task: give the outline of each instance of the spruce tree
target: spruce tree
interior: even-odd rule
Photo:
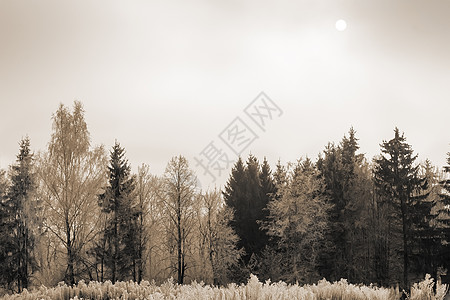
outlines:
[[[7,191],[8,185],[5,171],[0,169],[0,285],[7,289],[12,289],[12,285],[15,280],[13,271],[14,265],[11,256],[15,248],[15,247],[12,235],[12,224],[10,220],[10,210],[7,205]]]
[[[135,178],[130,175],[131,170],[130,166],[125,158],[125,151],[117,141],[110,152],[109,179],[109,184],[105,189],[104,193],[99,196],[99,204],[103,211],[108,217],[108,224],[104,233],[106,249],[102,250],[106,252],[105,259],[105,265],[109,270],[110,274],[110,278],[113,283],[119,280],[124,280],[133,278],[133,266],[135,262],[137,253],[136,252],[137,246],[134,237],[134,233],[136,232],[138,212],[136,209],[133,192],[135,187]]]
[[[392,219],[399,221],[401,235],[403,270],[402,269],[403,277],[402,282],[404,288],[408,288],[409,284],[408,278],[408,274],[410,267],[410,248],[412,241],[413,231],[420,226],[414,216],[420,214],[423,216],[429,215],[428,207],[423,200],[427,197],[424,191],[427,187],[426,178],[419,177],[419,166],[413,165],[418,155],[414,155],[411,146],[406,143],[406,139],[397,127],[394,131],[395,137],[389,141],[384,141],[381,145],[381,156],[375,160],[375,168],[374,173],[375,183],[379,192],[384,196],[393,213]]]
[[[14,247],[11,258],[12,260],[14,278],[16,281],[18,293],[24,289],[28,288],[31,273],[35,265],[33,257],[34,239],[33,232],[38,225],[35,219],[38,206],[36,202],[33,198],[33,194],[35,189],[35,175],[33,169],[33,155],[30,149],[30,139],[27,137],[20,142],[20,148],[16,164],[11,167],[11,185],[7,197],[7,207],[9,211],[9,219],[11,223],[11,234]]]
[[[450,151],[447,154],[447,166],[444,166],[444,172],[446,175],[439,183],[441,190],[439,194],[440,198],[440,204],[438,212],[439,216],[438,223],[439,221],[440,239],[440,246],[439,257],[442,265],[445,269],[450,270]]]
[[[245,280],[249,272],[256,272],[259,257],[268,243],[268,236],[265,230],[261,226],[267,219],[268,214],[267,205],[276,192],[275,185],[268,162],[265,160],[261,166],[255,156],[249,155],[248,159],[245,166],[241,158],[238,159],[233,168],[229,179],[223,193],[226,205],[234,210],[234,218],[230,223],[239,238],[238,249],[243,248],[246,254],[242,256],[241,268],[242,274],[238,276],[237,280]]]
[[[261,198],[261,205],[263,214],[262,215],[262,222],[267,221],[267,217],[269,212],[266,208],[271,199],[276,196],[277,190],[270,166],[265,156],[263,162],[261,165],[260,175],[261,193],[260,200]]]
[[[240,239],[238,243],[238,248],[244,248],[245,241],[241,238],[244,236],[244,232],[242,224],[245,220],[245,206],[246,202],[245,187],[245,181],[246,179],[245,168],[242,160],[240,156],[232,169],[230,177],[228,180],[223,192],[224,198],[226,205],[234,210],[234,217],[230,223],[233,228]]]
[[[246,181],[245,179],[246,187],[245,189],[246,193],[246,203],[247,215],[243,224],[244,234],[243,238],[246,242],[245,248],[250,260],[253,255],[253,259],[256,259],[256,255],[259,255],[261,251],[267,243],[268,238],[264,231],[260,227],[260,222],[264,220],[265,210],[267,203],[264,203],[261,184],[260,175],[259,163],[256,157],[252,155],[249,155],[246,168]],[[264,198],[266,198],[265,194]]]
[[[353,270],[354,261],[355,243],[354,239],[355,231],[355,223],[358,217],[358,213],[355,209],[360,203],[354,203],[365,199],[354,199],[354,181],[356,177],[356,168],[360,168],[363,159],[362,155],[357,155],[356,152],[359,148],[355,131],[352,127],[349,131],[349,137],[344,137],[339,145],[329,143],[324,152],[324,156],[319,158],[317,165],[326,184],[328,196],[332,205],[330,212],[330,220],[331,224],[329,233],[327,250],[322,258],[321,274],[331,280],[338,280],[341,278],[346,278],[353,281],[357,279]]]

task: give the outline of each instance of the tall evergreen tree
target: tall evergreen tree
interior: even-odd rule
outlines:
[[[412,231],[411,260],[411,273],[420,274],[422,278],[427,274],[431,274],[432,278],[437,278],[439,266],[441,268],[441,255],[442,227],[438,220],[439,216],[439,209],[440,205],[439,192],[440,191],[438,169],[431,164],[430,160],[426,159],[424,163],[420,165],[419,171],[421,177],[426,179],[427,183],[427,187],[424,191],[427,196],[427,198],[417,203],[412,218]]]
[[[11,257],[15,247],[12,236],[12,224],[10,220],[10,210],[7,205],[7,194],[8,184],[5,171],[0,169],[0,285],[7,289],[12,289],[14,281],[15,281],[13,269],[14,267]]]
[[[261,177],[265,182],[265,189],[268,189],[270,184],[270,177],[268,177],[270,170],[268,170],[266,165],[265,178],[262,178],[259,163],[256,157],[252,155],[249,155],[246,168],[246,181],[245,179],[246,187],[245,186],[246,195],[247,215],[244,229],[245,233],[243,237],[246,241],[246,245],[244,246],[248,255],[249,255],[248,260],[252,257],[256,260],[256,255],[259,255],[266,244],[267,244],[268,238],[264,230],[260,228],[260,222],[265,221],[266,211],[265,211],[268,201],[268,196],[263,188],[261,181]]]
[[[381,156],[375,160],[375,168],[374,173],[375,183],[379,192],[385,197],[388,205],[392,208],[393,218],[400,222],[400,227],[402,248],[401,251],[403,258],[403,278],[402,282],[405,289],[409,286],[408,274],[410,267],[410,248],[412,241],[413,230],[420,226],[414,218],[415,215],[420,214],[423,216],[429,215],[429,206],[423,201],[427,195],[423,192],[427,187],[426,178],[419,177],[419,166],[413,165],[418,155],[413,155],[413,151],[410,145],[406,143],[404,135],[400,133],[399,129],[397,127],[394,131],[395,137],[389,141],[384,141],[381,145]]]
[[[230,279],[236,282],[243,282],[247,279],[250,272],[247,268],[247,266],[249,259],[246,235],[245,224],[248,216],[247,215],[248,207],[247,209],[246,186],[246,170],[241,157],[239,157],[232,169],[230,176],[224,188],[223,194],[226,207],[230,208],[230,210],[234,212],[233,217],[229,222],[232,228],[238,237],[237,246],[238,250],[243,248],[244,252],[238,264],[231,266],[232,267]]]
[[[440,197],[440,204],[439,209],[437,212],[439,216],[438,219],[439,225],[438,227],[441,233],[440,243],[441,247],[439,256],[441,260],[442,267],[450,271],[450,151],[447,154],[447,166],[444,166],[444,173],[447,175],[438,183],[441,188],[439,195]]]
[[[125,151],[117,141],[110,152],[109,179],[109,184],[105,189],[104,193],[99,196],[99,204],[102,209],[108,216],[109,221],[105,232],[103,233],[106,241],[106,254],[105,264],[110,272],[110,278],[113,283],[118,280],[132,279],[136,280],[133,273],[137,247],[135,244],[134,234],[136,232],[138,212],[135,206],[135,201],[133,193],[135,188],[135,178],[130,175],[131,169],[125,157]]]
[[[7,204],[12,229],[11,233],[14,246],[14,250],[11,257],[13,266],[13,272],[17,287],[18,292],[20,292],[28,287],[32,270],[34,269],[35,265],[33,257],[34,239],[34,234],[37,230],[39,226],[35,218],[38,214],[35,212],[38,207],[37,202],[33,198],[33,194],[36,186],[35,181],[35,175],[33,169],[33,155],[30,149],[30,139],[27,137],[20,142],[20,149],[17,158],[16,164],[11,167],[11,185],[9,189]]]
[[[243,240],[244,232],[242,224],[245,220],[246,216],[244,206],[245,208],[247,202],[246,197],[245,190],[246,186],[245,182],[246,178],[245,167],[241,157],[240,156],[232,169],[230,177],[225,187],[223,192],[224,198],[226,205],[234,210],[234,217],[230,223],[233,228],[240,239],[238,243],[238,248],[243,248],[247,241]]]
[[[363,176],[363,155],[356,153],[359,148],[355,130],[352,127],[349,131],[349,136],[344,137],[339,145],[329,144],[324,151],[324,156],[318,159],[317,165],[325,182],[329,198],[332,205],[330,212],[330,230],[327,241],[328,241],[327,250],[322,258],[321,274],[331,280],[337,280],[341,278],[346,278],[352,281],[362,281],[356,274],[354,267],[355,265],[355,260],[358,255],[356,248],[360,246],[359,238],[360,230],[356,225],[360,219],[361,210],[368,201],[366,191],[360,189],[361,180],[364,180]]]
[[[259,254],[266,243],[267,239],[264,232],[260,228],[259,222],[264,220],[267,213],[265,209],[270,199],[270,194],[274,192],[274,185],[269,165],[266,160],[261,169],[258,161],[255,156],[250,155],[245,166],[240,157],[236,163],[224,191],[225,203],[235,210],[235,217],[232,224],[241,240],[239,246],[244,248],[246,252],[245,259],[248,261],[253,254]]]
[[[268,216],[267,205],[276,192],[274,180],[267,160],[265,159],[261,167],[255,156],[249,155],[245,166],[241,158],[238,159],[233,168],[229,179],[223,193],[226,205],[234,210],[234,217],[231,224],[239,238],[238,248],[244,248],[245,254],[242,258],[240,275],[235,278],[238,282],[246,279],[250,272],[256,272],[258,258],[268,243],[268,236],[265,229],[261,229],[261,224],[265,222]]]
[[[276,196],[277,190],[270,166],[265,156],[263,162],[261,165],[260,172],[261,195],[260,197],[261,201],[262,213],[263,211],[261,223],[267,221],[267,217],[269,213],[268,209],[266,209],[268,204],[272,198]]]

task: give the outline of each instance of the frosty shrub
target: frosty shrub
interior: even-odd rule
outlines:
[[[444,284],[437,283],[436,288],[436,292],[434,292],[434,281],[429,274],[426,274],[425,280],[419,283],[414,284],[411,289],[411,294],[409,299],[414,300],[443,300],[448,290],[448,286]]]
[[[86,299],[104,300],[109,299],[156,299],[215,299],[220,300],[231,299],[238,300],[243,299],[250,300],[265,299],[270,300],[274,299],[333,300],[362,300],[373,299],[380,300],[401,299],[401,293],[398,289],[349,284],[345,279],[332,283],[322,279],[317,284],[301,286],[297,284],[289,285],[283,282],[272,283],[268,281],[261,283],[255,275],[251,275],[246,285],[231,284],[226,287],[217,287],[195,282],[188,285],[177,285],[172,278],[159,286],[153,282],[143,281],[139,284],[132,282],[117,282],[113,285],[109,280],[103,283],[93,282],[87,284],[83,281],[72,287],[62,283],[53,288],[41,287],[32,291],[25,290],[20,294],[3,296],[3,300],[18,299],[28,300],[35,299],[75,300]],[[447,286],[438,284],[434,293],[434,280],[428,274],[424,281],[413,285],[409,299],[426,300],[443,300],[447,291]]]

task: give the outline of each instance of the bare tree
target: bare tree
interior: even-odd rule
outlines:
[[[106,156],[103,147],[97,147],[91,150],[89,133],[84,117],[84,112],[81,102],[74,101],[73,113],[61,103],[53,118],[53,131],[47,152],[42,154],[40,158],[39,176],[43,190],[44,200],[47,210],[45,222],[45,227],[51,234],[55,235],[65,250],[67,267],[65,274],[65,281],[74,285],[77,272],[77,268],[82,260],[87,246],[96,235],[99,210],[97,203],[97,196],[106,182]]]
[[[237,245],[239,238],[229,224],[233,217],[233,212],[231,208],[226,206],[220,191],[216,190],[199,195],[200,201],[200,206],[198,211],[199,225],[199,232],[203,246],[204,245],[203,249],[206,253],[206,257],[201,258],[209,262],[212,272],[212,277],[214,285],[225,284],[228,280],[228,275],[230,267],[236,264],[244,252],[243,249],[237,249]]]
[[[173,245],[176,250],[176,258],[171,266],[177,273],[177,280],[179,284],[183,283],[187,268],[186,257],[189,252],[190,245],[189,240],[193,231],[195,222],[194,215],[195,217],[194,201],[196,182],[196,178],[193,172],[189,167],[188,162],[184,157],[180,155],[171,159],[166,168],[164,175],[162,192],[158,193],[164,209],[164,213],[168,220],[167,224],[168,244],[169,250]]]
[[[146,268],[147,258],[150,265],[152,257],[151,253],[157,246],[156,239],[159,234],[158,225],[160,218],[161,212],[159,208],[157,196],[157,190],[159,186],[159,179],[155,176],[151,175],[150,170],[148,165],[142,164],[138,169],[135,192],[137,200],[137,209],[139,213],[138,218],[138,227],[136,235],[137,243],[137,260],[136,265],[137,281],[139,282],[143,279],[143,275]],[[147,269],[152,269],[149,265]]]

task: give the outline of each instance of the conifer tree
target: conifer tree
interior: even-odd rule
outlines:
[[[430,207],[423,201],[427,195],[423,192],[427,187],[427,183],[426,178],[419,177],[419,166],[413,165],[418,155],[414,155],[411,146],[406,143],[406,139],[397,127],[394,131],[395,137],[389,141],[384,141],[381,145],[381,157],[375,160],[375,169],[374,171],[375,183],[379,192],[384,196],[388,204],[392,209],[392,218],[400,222],[401,242],[402,246],[401,251],[403,258],[403,278],[402,282],[404,288],[408,288],[409,284],[408,278],[408,274],[410,267],[410,248],[412,241],[413,231],[420,225],[414,217],[417,215],[428,216]]]
[[[356,259],[359,255],[358,251],[361,244],[358,240],[361,234],[360,229],[355,225],[359,223],[364,208],[370,199],[367,198],[367,191],[361,189],[361,186],[367,187],[365,178],[361,177],[364,173],[363,155],[356,153],[359,148],[355,130],[350,128],[348,137],[344,136],[340,144],[337,145],[330,143],[324,151],[324,156],[318,159],[317,165],[326,184],[327,191],[332,207],[330,210],[330,230],[328,236],[326,250],[322,258],[321,269],[322,275],[331,280],[338,280],[341,278],[346,278],[352,281],[360,281],[362,280],[354,268]]]
[[[446,175],[439,183],[440,187],[442,188],[439,194],[440,198],[440,204],[439,209],[437,212],[439,216],[438,220],[439,224],[438,228],[440,229],[441,235],[440,241],[441,247],[439,257],[440,257],[443,268],[450,270],[450,151],[447,154],[447,164],[444,168],[444,172]]]
[[[11,233],[12,232],[12,228],[10,220],[10,211],[7,205],[7,194],[8,184],[5,171],[0,168],[0,285],[7,289],[12,289],[12,285],[15,280],[13,270],[13,263],[10,256],[13,252],[15,247]]]
[[[135,184],[135,178],[130,174],[131,169],[125,157],[125,151],[117,141],[110,152],[109,179],[109,184],[105,189],[104,193],[99,196],[99,204],[102,209],[108,216],[108,224],[104,233],[106,244],[106,255],[105,264],[111,273],[110,278],[113,283],[119,280],[124,280],[133,278],[133,273],[137,247],[135,243],[134,235],[136,232],[138,213],[135,206],[134,192]]]
[[[269,215],[269,211],[266,209],[268,204],[272,198],[276,196],[277,190],[270,166],[265,156],[263,162],[261,165],[260,172],[261,196],[262,217],[259,223],[267,221],[267,216]]]
[[[240,274],[237,269],[234,273],[238,274],[235,279],[238,281],[246,280],[250,272],[256,273],[262,252],[268,243],[268,236],[265,229],[261,226],[267,219],[268,213],[267,206],[272,197],[274,197],[276,193],[275,183],[266,158],[261,166],[256,157],[250,154],[245,165],[240,157],[235,164],[223,193],[226,205],[234,210],[234,217],[230,222],[232,227],[235,231],[239,238],[238,249],[243,248],[245,253],[240,264]]]
[[[250,258],[259,255],[266,245],[268,241],[268,237],[264,229],[261,229],[261,223],[265,222],[268,214],[267,205],[271,198],[276,192],[275,184],[271,172],[270,167],[266,159],[265,159],[261,167],[255,156],[249,155],[248,159],[245,166],[240,157],[232,170],[230,177],[223,193],[226,205],[233,209],[235,213],[231,225],[240,239],[238,244],[238,248],[244,248],[246,254],[242,257],[246,265],[250,262]]]
[[[245,195],[247,210],[243,227],[244,234],[242,237],[245,242],[244,249],[245,247],[249,260],[253,255],[253,259],[256,259],[256,255],[259,255],[262,250],[267,243],[268,238],[264,230],[260,228],[260,222],[265,221],[266,209],[268,197],[264,193],[261,181],[261,176],[259,163],[256,157],[252,155],[249,155],[246,168],[246,180]],[[270,178],[262,178],[266,181],[266,185],[270,184]],[[266,169],[266,174],[270,171]],[[267,185],[265,188],[269,188]]]
[[[9,211],[9,217],[11,224],[11,233],[14,246],[14,250],[11,257],[13,268],[12,272],[16,281],[18,293],[28,287],[32,270],[34,269],[35,263],[33,258],[34,238],[34,233],[36,233],[39,225],[36,219],[37,214],[36,211],[39,206],[33,196],[34,191],[36,187],[33,166],[33,155],[30,149],[30,139],[27,137],[20,142],[20,148],[16,164],[11,167],[11,185],[7,197],[7,207]]]
[[[231,225],[240,239],[238,243],[238,248],[243,248],[245,243],[242,239],[242,237],[244,234],[243,229],[241,225],[245,220],[244,208],[246,204],[245,185],[246,176],[245,172],[245,168],[241,157],[239,157],[231,171],[231,174],[225,187],[223,193],[225,202],[227,206],[234,210],[234,218],[230,222]]]

